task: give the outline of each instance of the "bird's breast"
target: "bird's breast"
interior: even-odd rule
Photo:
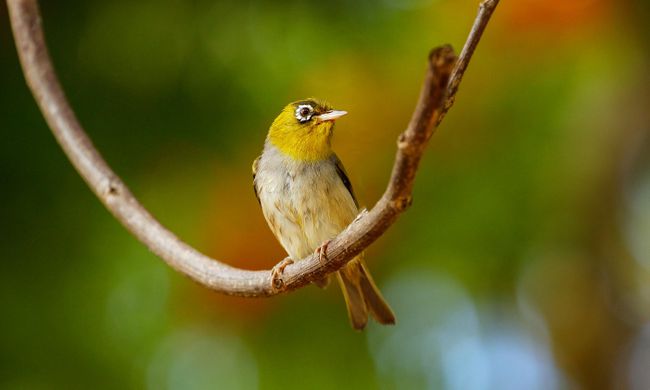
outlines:
[[[298,162],[273,150],[266,149],[260,161],[255,183],[265,217],[271,229],[292,258],[298,259],[307,256],[325,241],[334,237],[354,219],[358,211],[351,195],[338,175],[334,163],[329,160],[313,162]]]

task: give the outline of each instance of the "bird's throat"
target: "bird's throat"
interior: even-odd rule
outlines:
[[[324,123],[313,127],[307,131],[297,131],[294,129],[271,129],[268,136],[269,142],[284,154],[296,160],[303,161],[317,161],[327,159],[331,154],[331,144],[332,126],[328,123]]]

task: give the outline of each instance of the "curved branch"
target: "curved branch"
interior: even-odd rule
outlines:
[[[437,125],[453,103],[453,98],[474,50],[498,0],[485,0],[482,4],[473,28],[458,61],[449,45],[435,49],[429,55],[429,64],[420,96],[408,128],[399,137],[396,158],[388,188],[376,205],[368,212],[364,212],[328,245],[328,260],[322,263],[313,255],[286,267],[280,280],[272,280],[270,271],[253,271],[238,269],[206,256],[182,241],[158,222],[137,200],[122,181],[111,169],[96,149],[78,121],[64,94],[52,65],[45,43],[37,0],[7,0],[14,37],[25,77],[38,105],[54,135],[73,165],[96,195],[115,217],[136,237],[173,268],[208,288],[231,295],[248,296],[269,296],[296,289],[340,268],[382,235],[403,211],[410,205],[414,179],[422,154]]]

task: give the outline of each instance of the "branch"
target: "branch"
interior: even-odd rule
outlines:
[[[458,61],[452,73],[451,79],[447,87],[447,95],[443,109],[441,111],[436,123],[437,128],[440,123],[454,103],[457,91],[470,61],[486,28],[489,21],[500,0],[483,0],[479,7],[479,11],[465,44],[458,59]]]
[[[364,212],[328,245],[328,261],[321,263],[317,256],[313,255],[286,267],[280,279],[272,280],[270,271],[253,271],[238,269],[206,256],[182,241],[158,222],[137,200],[122,181],[111,169],[96,149],[78,121],[64,94],[52,65],[45,43],[37,0],[7,0],[13,32],[25,78],[53,134],[73,165],[96,195],[114,216],[137,238],[171,267],[210,289],[227,294],[243,296],[269,296],[296,289],[339,269],[381,236],[396,219],[411,203],[411,196],[415,175],[424,150],[435,129],[451,106],[464,72],[498,0],[485,0],[482,4],[474,26],[458,61],[449,45],[432,50],[430,54],[428,68],[420,96],[408,128],[399,136],[396,158],[388,188],[376,205],[368,212]]]

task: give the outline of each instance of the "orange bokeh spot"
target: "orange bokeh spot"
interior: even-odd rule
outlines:
[[[519,0],[512,2],[501,2],[500,7],[509,28],[521,31],[537,30],[541,29],[556,32],[570,31],[582,28],[586,24],[596,22],[602,19],[610,5],[609,0]]]
[[[214,187],[211,191],[211,203],[206,205],[204,225],[201,230],[207,245],[206,254],[235,267],[252,270],[269,269],[277,262],[284,258],[286,254],[267,227],[252,188],[252,178],[248,175],[239,175],[240,172],[233,172],[229,169],[216,169],[214,173]],[[272,300],[233,297],[215,293],[204,288],[197,288],[197,293],[207,301],[207,306],[216,305],[234,317],[249,320],[253,318],[265,317],[273,306]],[[247,167],[246,162],[240,165]]]

